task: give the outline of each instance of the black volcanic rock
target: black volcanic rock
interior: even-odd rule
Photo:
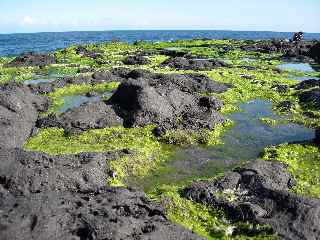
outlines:
[[[52,191],[61,191],[82,192],[95,191],[101,187],[105,186],[107,179],[107,161],[111,159],[118,159],[122,152],[98,153],[82,153],[74,155],[66,155],[54,156],[42,153],[32,152],[16,149],[2,149],[0,153],[0,179],[2,179],[0,183],[7,191],[16,196],[29,196],[30,194],[41,193]]]
[[[166,219],[164,211],[162,207],[150,202],[143,193],[121,188],[104,187],[92,193],[60,192],[55,191],[30,195],[31,196],[13,198],[9,194],[3,195],[7,198],[6,205],[0,205],[0,235],[2,240],[22,240],[27,239],[34,240],[53,239],[51,240],[70,239],[90,239],[103,240],[107,239],[114,240],[126,239],[157,240],[175,240],[180,239],[197,240],[204,239],[177,225],[171,223]],[[0,185],[0,193],[4,192]]]
[[[21,67],[36,66],[43,67],[51,64],[55,64],[57,62],[56,61],[55,57],[49,55],[43,54],[28,53],[17,57],[7,64],[4,66],[9,67]]]
[[[312,46],[309,50],[307,54],[309,57],[313,58],[316,62],[320,63],[320,42],[318,42],[318,43]]]
[[[132,56],[129,56],[124,59],[123,62],[126,65],[145,65],[150,63],[150,61],[147,57],[140,55],[136,55]]]
[[[168,67],[177,69],[182,70],[196,70],[203,71],[210,70],[214,69],[218,67],[229,67],[229,65],[222,61],[218,60],[198,59],[192,59],[181,57],[175,57],[167,60],[160,65],[163,67]]]
[[[32,132],[35,126],[36,121],[38,116],[38,112],[42,111],[46,111],[49,105],[49,101],[48,98],[32,94],[28,87],[21,84],[11,83],[6,85],[0,86],[0,148],[9,148],[22,147],[25,142]]]
[[[206,100],[197,95],[182,91],[174,86],[177,85],[166,85],[156,84],[153,82],[150,86],[148,80],[142,79],[131,79],[122,83],[112,97],[108,100],[108,104],[117,106],[124,119],[127,126],[144,126],[150,124],[155,124],[159,126],[165,126],[168,128],[178,128],[198,130],[201,129],[212,129],[216,123],[220,123],[224,121],[223,116],[215,111],[221,108],[222,102],[216,99]],[[180,121],[175,120],[180,118]]]
[[[244,167],[229,173],[224,176],[212,181],[202,181],[193,183],[190,187],[185,188],[183,192],[184,196],[197,202],[223,208],[228,214],[231,219],[239,221],[249,221],[253,223],[268,224],[273,228],[281,239],[285,239],[298,240],[303,239],[307,240],[311,239],[318,240],[320,235],[320,200],[316,199],[298,196],[288,191],[294,184],[294,180],[283,163],[258,160]],[[233,196],[231,201],[229,195]]]
[[[86,103],[78,107],[70,110],[58,116],[54,114],[44,118],[37,120],[37,127],[41,128],[48,127],[61,127],[65,129],[66,133],[73,134],[81,133],[81,132],[92,129],[100,129],[108,127],[119,126],[123,126],[123,121],[121,117],[119,117],[114,109],[111,105],[107,105],[103,101],[98,102]]]

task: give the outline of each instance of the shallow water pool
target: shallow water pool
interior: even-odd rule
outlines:
[[[256,160],[265,147],[282,143],[311,140],[315,137],[315,131],[296,124],[284,124],[273,127],[264,124],[260,119],[266,117],[274,119],[280,119],[278,115],[272,112],[272,103],[260,100],[255,100],[238,106],[243,110],[231,114],[227,117],[234,121],[235,125],[225,133],[222,139],[223,144],[207,148],[195,147],[191,147],[183,149],[179,149],[171,156],[169,160],[164,162],[149,176],[135,181],[134,186],[147,191],[152,190],[155,186],[165,184],[178,184],[189,180],[212,177],[238,165],[242,162]]]
[[[315,71],[310,64],[306,63],[285,63],[278,65],[278,68],[281,70],[292,70],[304,72],[313,72]]]

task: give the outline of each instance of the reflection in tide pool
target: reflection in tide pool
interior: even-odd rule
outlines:
[[[113,92],[114,91],[108,91],[96,96],[89,97],[82,95],[78,95],[66,96],[62,98],[64,102],[63,104],[58,110],[59,113],[63,113],[67,111],[80,106],[83,104],[93,102],[98,102],[104,99],[105,100],[112,96]]]
[[[57,79],[33,79],[31,80],[27,80],[23,82],[25,85],[34,85],[42,83],[50,83],[55,81]]]
[[[292,70],[304,72],[313,72],[315,71],[310,64],[306,63],[286,63],[278,65],[278,68],[282,70]]]
[[[290,123],[279,125],[275,127],[268,126],[261,121],[261,118],[266,117],[277,119],[281,118],[272,111],[272,106],[270,102],[259,100],[255,100],[244,104],[240,104],[240,107],[243,111],[230,114],[228,118],[232,119],[235,123],[234,127],[227,131],[222,138],[223,144],[207,148],[195,147],[184,149],[178,149],[173,155],[170,160],[165,162],[149,176],[136,181],[136,186],[142,188],[147,191],[157,185],[166,184],[178,184],[187,180],[217,176],[216,175],[243,162],[257,159],[265,147],[288,142],[304,141],[313,139],[315,135],[314,130],[309,129],[299,125]]]

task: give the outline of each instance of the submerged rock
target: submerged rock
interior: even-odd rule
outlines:
[[[176,58],[171,58],[167,60],[160,65],[163,67],[168,67],[177,69],[182,70],[203,70],[201,71],[216,69],[214,68],[221,67],[229,67],[229,65],[224,62],[219,60],[199,59],[190,59],[182,57],[174,57]]]
[[[9,67],[21,67],[36,66],[43,67],[51,64],[55,64],[57,62],[56,61],[55,57],[48,55],[44,54],[28,53],[17,57],[7,64],[4,66]]]
[[[105,103],[101,101],[99,102],[92,102],[86,103],[76,108],[70,110],[58,116],[54,114],[42,119],[39,119],[37,123],[37,127],[41,128],[48,127],[61,127],[65,129],[66,133],[71,134],[76,134],[91,129],[100,129],[108,127],[119,126],[123,126],[123,120],[117,114],[114,108],[110,105],[105,104]]]
[[[25,142],[32,132],[35,126],[39,111],[44,111],[48,110],[49,102],[48,98],[32,94],[28,87],[21,84],[11,83],[6,85],[0,86],[0,148],[16,148],[22,147]]]
[[[268,224],[276,231],[280,238],[287,239],[309,239],[319,240],[320,232],[320,200],[298,196],[288,191],[292,188],[294,181],[292,177],[288,172],[285,165],[279,162],[264,161],[260,160],[254,162],[243,168],[227,174],[223,177],[210,181],[202,181],[194,183],[183,191],[184,196],[196,202],[208,204],[215,207],[222,207],[233,220],[244,221],[249,221],[253,223]]]

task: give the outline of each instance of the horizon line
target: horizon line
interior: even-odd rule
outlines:
[[[222,31],[243,32],[264,32],[285,33],[294,33],[294,31],[284,31],[264,30],[243,30],[223,29],[185,29],[181,28],[173,29],[158,28],[156,29],[121,29],[101,30],[80,30],[60,31],[49,31],[29,32],[7,32],[1,33],[0,31],[0,35],[4,35],[25,34],[31,34],[52,33],[67,33],[86,32],[107,32],[128,31]],[[320,34],[320,32],[305,32],[303,33],[312,34]]]

